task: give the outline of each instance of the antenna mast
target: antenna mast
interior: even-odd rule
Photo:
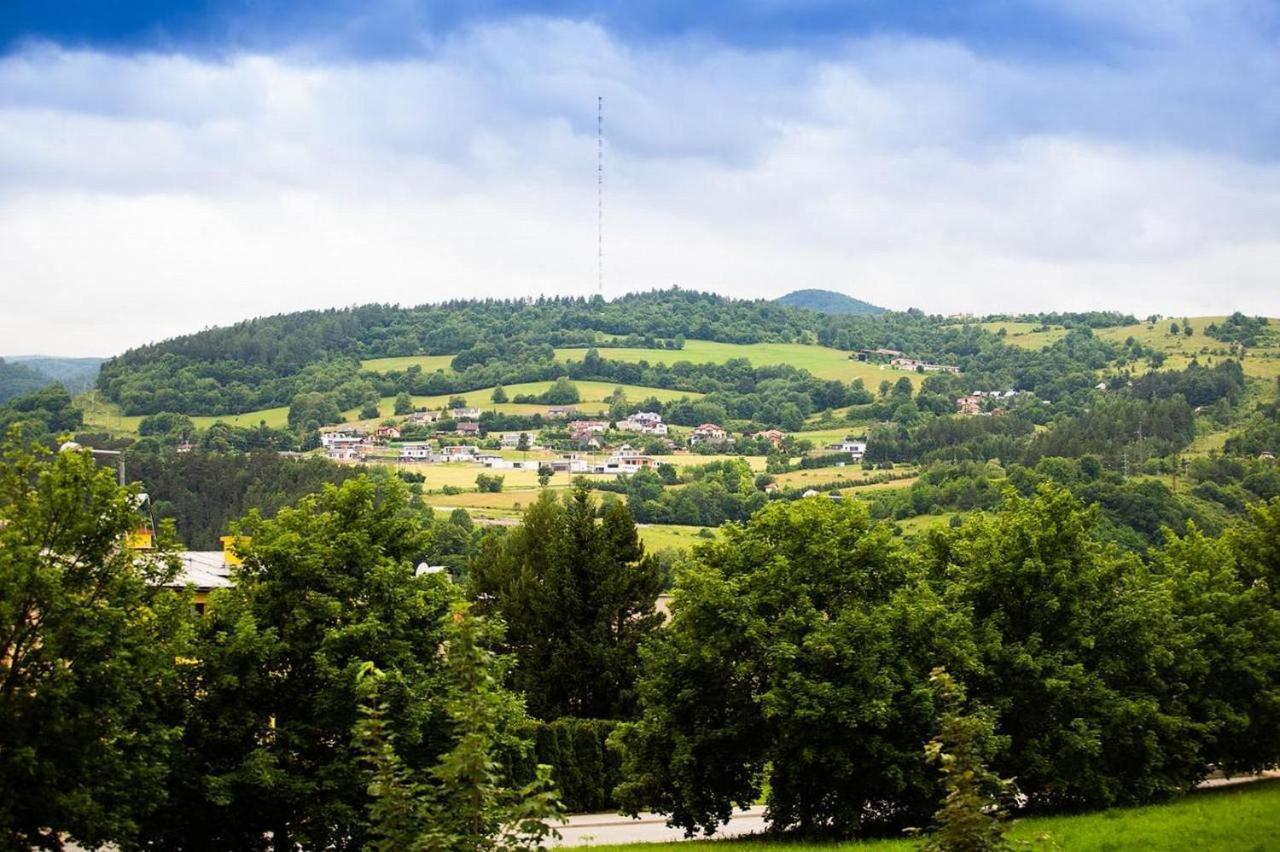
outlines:
[[[598,95],[597,102],[597,231],[598,293],[602,296],[603,290],[603,97]]]

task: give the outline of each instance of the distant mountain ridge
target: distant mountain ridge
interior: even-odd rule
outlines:
[[[886,309],[839,292],[819,289],[804,289],[791,292],[775,300],[777,303],[791,307],[811,310],[822,313],[850,315],[873,315],[885,313]]]
[[[13,397],[26,394],[54,383],[62,383],[72,395],[83,392],[93,387],[104,358],[70,358],[36,355],[0,356],[0,402]]]

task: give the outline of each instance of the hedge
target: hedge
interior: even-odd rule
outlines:
[[[535,764],[546,764],[552,767],[552,773],[566,808],[572,812],[590,812],[614,810],[618,807],[612,793],[621,780],[620,759],[617,753],[608,748],[606,739],[619,723],[615,720],[564,718],[549,722],[533,721],[529,734],[534,743],[532,752],[519,768],[518,775],[532,780]]]

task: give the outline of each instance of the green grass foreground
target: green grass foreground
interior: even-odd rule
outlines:
[[[1085,814],[1015,820],[1009,835],[1016,845],[1048,833],[1056,846],[1067,852],[1079,850],[1161,850],[1167,852],[1202,850],[1231,850],[1235,852],[1263,852],[1280,849],[1280,780],[1269,780],[1193,793],[1168,804],[1129,808],[1119,808]],[[917,849],[917,841],[902,839],[831,843],[814,843],[749,840],[693,841],[674,843],[644,843],[585,847],[597,852],[651,852],[656,848],[712,849],[716,852],[774,852],[778,850],[820,849],[825,851],[882,852]],[[1032,844],[1027,848],[1053,848]]]

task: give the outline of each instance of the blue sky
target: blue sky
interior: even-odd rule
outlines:
[[[1110,39],[1130,35],[1111,21],[1071,13],[1069,7],[994,1],[941,3],[924,0],[877,0],[764,2],[711,0],[703,2],[514,2],[366,2],[362,0],[264,0],[257,2],[218,0],[184,3],[161,0],[103,3],[99,0],[16,0],[16,8],[0,22],[0,37],[11,48],[33,38],[113,50],[173,49],[216,54],[240,49],[271,50],[340,34],[340,52],[366,57],[415,55],[421,48],[420,36],[439,38],[464,29],[517,16],[557,17],[592,21],[627,39],[711,38],[729,44],[759,48],[783,45],[811,46],[843,37],[895,32],[956,39],[989,49],[1049,51],[1070,54],[1106,50]]]
[[[455,296],[589,292],[595,280],[595,102],[606,102],[606,290],[611,293],[676,284],[744,296],[773,296],[798,287],[829,287],[898,309],[913,305],[940,312],[1107,308],[1176,314],[1280,311],[1280,4],[1255,0],[900,2],[427,3],[410,0],[122,2],[10,0],[0,18],[0,274],[19,285],[0,319],[4,350],[107,354],[137,343],[279,310],[381,301],[410,304]]]

